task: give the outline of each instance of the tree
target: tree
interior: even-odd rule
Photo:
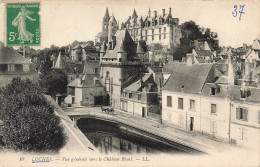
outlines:
[[[41,77],[40,82],[41,87],[45,90],[45,93],[52,96],[53,97],[55,97],[57,93],[63,94],[67,92],[67,88],[68,80],[66,73],[61,70],[57,69],[53,69],[48,73],[46,74]]]
[[[194,46],[191,44],[196,40],[203,40],[207,41],[212,50],[218,51],[219,49],[218,40],[216,40],[218,36],[217,33],[213,32],[208,28],[202,28],[193,21],[187,21],[189,22],[185,22],[180,26],[181,28],[183,38],[181,39],[180,44],[178,47],[174,48],[171,50],[171,54],[175,57],[172,58],[175,60],[181,60],[183,56],[184,57],[185,57],[187,53],[191,53],[192,49],[194,49]]]
[[[60,118],[55,115],[54,112],[53,107],[48,104],[44,98],[43,93],[38,85],[34,84],[28,79],[24,81],[19,78],[14,78],[10,84],[5,88],[1,90],[0,97],[0,119],[4,121],[3,130],[3,140],[5,148],[20,151],[45,151],[49,152],[54,151],[58,151],[66,142],[66,137],[64,134],[63,129],[60,125]]]

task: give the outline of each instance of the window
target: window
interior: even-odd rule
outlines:
[[[217,133],[217,123],[215,121],[211,121],[210,124],[210,131],[213,133]]]
[[[211,104],[211,114],[216,114],[216,104]]]
[[[166,39],[166,34],[164,34],[164,39]]]
[[[154,29],[152,29],[152,40],[154,40]]]
[[[94,68],[92,69],[93,73],[97,73],[98,72],[98,68]]]
[[[178,109],[183,109],[183,98],[178,98]]]
[[[138,35],[138,28],[136,31],[136,35]]]
[[[126,97],[127,96],[127,92],[123,92],[123,97]]]
[[[211,87],[211,95],[215,95],[216,93],[216,88],[215,87]]]
[[[141,100],[141,94],[138,94],[138,100]]]
[[[249,89],[243,89],[245,90],[240,90],[241,96],[241,98],[246,98],[250,96],[251,94]]]
[[[167,105],[168,107],[172,107],[172,97],[171,96],[167,96]]]
[[[195,110],[195,100],[190,100],[190,110]]]
[[[100,81],[98,80],[94,80],[94,84],[95,86],[99,86],[100,85]]]
[[[159,28],[159,34],[161,34],[161,28]]]
[[[129,98],[132,98],[132,93],[129,93]]]
[[[166,33],[166,27],[164,27],[164,33]]]
[[[106,71],[106,77],[108,80],[109,76],[109,71]]]
[[[236,108],[236,119],[244,121],[248,121],[248,112],[246,108],[240,107],[238,108]]]
[[[9,64],[9,70],[7,71],[14,71],[15,69],[14,64]]]
[[[210,96],[211,95],[217,95],[215,94],[220,93],[220,89],[217,85],[213,85],[211,88]]]
[[[29,64],[23,64],[23,71],[29,71]]]

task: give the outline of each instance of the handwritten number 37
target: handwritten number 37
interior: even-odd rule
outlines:
[[[237,17],[238,13],[240,14],[239,17],[239,22],[241,19],[241,15],[246,13],[244,12],[243,11],[243,10],[245,6],[246,5],[239,5],[240,7],[238,12],[237,9],[238,11],[238,6],[236,5],[234,5],[234,9],[235,8],[233,12],[232,13],[233,17]]]

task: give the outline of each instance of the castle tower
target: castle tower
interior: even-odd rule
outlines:
[[[141,72],[143,64],[139,62],[134,62],[136,55],[135,48],[135,44],[129,33],[127,29],[118,30],[114,39],[116,42],[116,46],[111,49],[106,50],[106,52],[101,61],[101,71],[100,75],[102,79],[102,83],[105,87],[108,96],[109,102],[108,102],[111,106],[120,110],[122,89],[126,82],[137,73]]]

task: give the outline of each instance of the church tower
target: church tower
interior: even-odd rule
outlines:
[[[110,17],[109,15],[108,8],[106,8],[105,16],[103,17],[102,28],[102,32],[108,32],[109,21]]]

